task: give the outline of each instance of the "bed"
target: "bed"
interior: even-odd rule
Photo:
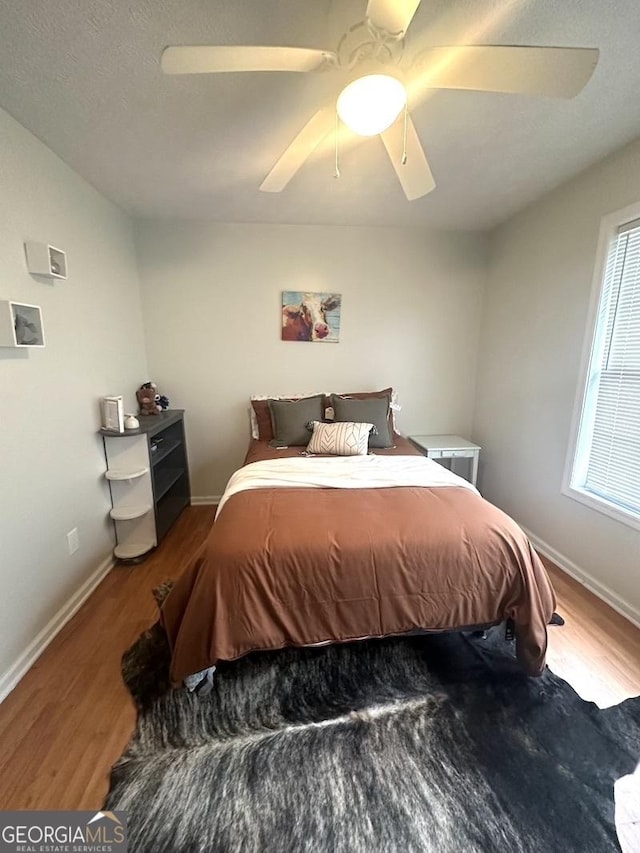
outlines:
[[[512,619],[518,660],[526,673],[535,677],[544,670],[548,627],[556,603],[545,569],[524,533],[513,520],[480,496],[473,486],[419,453],[407,439],[394,434],[393,446],[358,457],[303,457],[303,447],[273,448],[266,439],[252,439],[243,466],[231,478],[207,540],[179,577],[161,610],[172,652],[171,679],[176,686],[192,674],[255,651],[340,642],[423,631],[448,631],[490,626]]]

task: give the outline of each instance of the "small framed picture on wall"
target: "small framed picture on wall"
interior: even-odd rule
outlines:
[[[14,302],[10,303],[15,338],[15,345],[19,347],[45,347],[45,342],[41,310],[39,306]]]
[[[341,294],[331,293],[316,293],[293,291],[284,291],[282,295],[282,341],[293,341],[335,343],[339,342],[342,298]]]

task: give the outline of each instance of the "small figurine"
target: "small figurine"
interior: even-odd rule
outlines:
[[[140,415],[156,415],[162,411],[162,408],[157,401],[160,395],[157,395],[157,386],[151,382],[147,382],[142,385],[136,393],[137,398],[140,408]]]

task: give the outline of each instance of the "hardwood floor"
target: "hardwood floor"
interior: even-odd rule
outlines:
[[[547,661],[550,668],[569,683],[583,699],[594,702],[601,707],[615,705],[627,698],[640,695],[640,630],[546,558],[542,557],[551,578],[558,600],[557,610],[566,620],[565,627],[549,629],[549,646]]]
[[[125,649],[156,619],[157,609],[150,590],[162,581],[175,576],[204,538],[215,515],[213,507],[190,507],[184,512],[159,549],[140,566],[114,568],[0,707],[0,809],[98,809],[106,795],[110,767],[123,751],[135,724],[135,710],[120,677],[120,658]],[[552,669],[572,684],[583,697],[605,706],[640,693],[640,631],[581,586],[547,562],[558,596],[558,611],[567,619],[564,628],[551,628],[548,661]]]
[[[144,563],[132,567],[118,566],[109,573],[85,604],[54,640],[33,667],[0,706],[0,809],[93,809],[101,806],[108,787],[109,769],[126,747],[135,723],[135,709],[120,676],[120,658],[137,636],[157,619],[157,608],[151,592],[158,583],[175,576],[206,535],[213,521],[214,507],[188,507],[162,544]]]

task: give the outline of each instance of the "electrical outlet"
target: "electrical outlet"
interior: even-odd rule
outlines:
[[[68,550],[70,555],[76,552],[79,548],[79,536],[77,527],[73,529],[67,533]]]

